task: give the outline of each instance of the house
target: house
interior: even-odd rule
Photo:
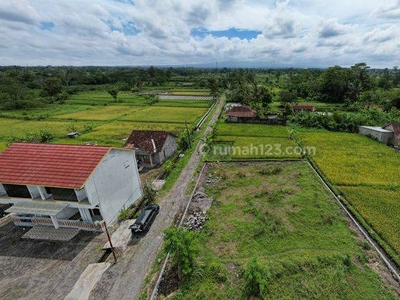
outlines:
[[[227,120],[227,122],[246,122],[257,117],[257,112],[249,107],[250,106],[233,106],[231,109],[226,112]]]
[[[124,148],[135,149],[136,157],[137,161],[141,166],[148,167],[152,168],[152,167],[161,165],[171,156],[175,153],[178,147],[175,136],[165,131],[160,131],[134,130],[126,141]]]
[[[363,126],[359,126],[359,134],[365,135],[373,138],[383,143],[388,144],[389,142],[393,137],[393,131],[387,130],[380,127]]]
[[[383,125],[383,129],[393,132],[393,136],[392,137],[388,142],[389,144],[400,147],[400,122],[397,122],[393,121],[388,124],[384,126]]]
[[[317,110],[316,109],[314,106],[310,105],[292,105],[293,110],[294,112],[303,111],[309,111],[313,112]]]
[[[74,228],[78,229],[96,231],[102,229],[98,222],[103,220],[108,224],[114,222],[122,209],[132,204],[142,196],[142,191],[136,161],[132,150],[108,147],[25,143],[14,143],[0,154],[0,203],[10,203],[14,205],[5,211],[11,214],[11,218],[16,226],[34,226],[38,225]]]

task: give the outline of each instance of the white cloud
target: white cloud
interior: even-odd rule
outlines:
[[[330,5],[323,1],[311,0],[283,1],[267,0],[187,0],[99,0],[95,2],[87,0],[60,0],[56,1],[40,0],[10,0],[0,2],[0,36],[1,42],[0,63],[5,64],[34,65],[40,64],[115,65],[206,63],[218,61],[260,61],[283,66],[298,65],[307,66],[351,65],[362,59],[374,67],[388,67],[399,64],[397,53],[400,45],[399,18],[399,1],[357,0],[349,1],[339,0]],[[223,31],[231,28],[260,31],[264,34],[250,40],[235,38],[206,36],[205,38],[194,38],[190,32],[197,27],[210,31]],[[40,29],[43,22],[55,24],[51,31]]]

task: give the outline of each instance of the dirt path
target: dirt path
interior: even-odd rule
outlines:
[[[146,276],[151,269],[153,262],[163,243],[162,233],[164,229],[171,226],[176,216],[186,205],[189,197],[186,193],[187,188],[192,181],[197,167],[202,157],[201,149],[203,145],[200,141],[195,151],[170,192],[163,198],[159,202],[161,208],[159,214],[147,235],[135,245],[130,247],[121,255],[117,264],[109,268],[104,274],[91,293],[90,299],[138,299],[140,295],[141,287]],[[212,129],[212,125],[216,122],[225,102],[223,98],[218,104],[210,121],[203,135],[204,138]]]

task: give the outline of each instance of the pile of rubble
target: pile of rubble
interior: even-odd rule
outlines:
[[[188,218],[185,221],[183,225],[183,227],[189,230],[196,231],[200,231],[207,220],[208,219],[205,213],[206,212],[198,211],[194,211],[196,212],[192,212]]]

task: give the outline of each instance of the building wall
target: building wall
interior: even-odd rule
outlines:
[[[359,132],[360,134],[370,136],[378,140],[379,141],[384,143],[387,144],[389,140],[393,135],[393,133],[387,132],[383,132],[375,130],[372,128],[368,128],[361,126],[359,128]]]
[[[156,157],[157,162],[156,163],[161,165],[162,164],[171,156],[177,151],[178,146],[176,140],[172,135],[168,135],[168,136],[162,149]]]
[[[99,208],[103,218],[108,224],[114,222],[122,209],[129,206],[142,196],[142,191],[134,151],[126,150],[111,149],[110,151],[95,170],[85,186],[85,190],[92,207],[99,204]]]

